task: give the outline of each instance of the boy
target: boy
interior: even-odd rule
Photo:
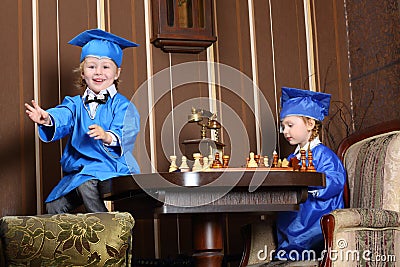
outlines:
[[[52,191],[46,200],[46,208],[48,213],[53,214],[70,212],[83,203],[87,212],[107,212],[104,202],[101,200],[97,186],[98,182],[119,176],[140,172],[138,164],[132,155],[132,151],[136,137],[139,131],[139,115],[133,104],[125,97],[118,93],[117,88],[121,67],[123,53],[122,50],[127,47],[136,47],[137,44],[99,29],[93,29],[82,32],[68,43],[82,47],[79,70],[80,74],[78,85],[85,91],[82,96],[66,97],[60,105],[45,111],[34,100],[31,105],[25,104],[27,114],[32,121],[38,124],[40,139],[45,142],[50,142],[69,136],[60,162],[64,173],[63,177]],[[129,112],[129,123],[124,125],[124,116]],[[129,168],[126,162],[126,157],[130,159]]]

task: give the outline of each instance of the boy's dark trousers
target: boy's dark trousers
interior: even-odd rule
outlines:
[[[93,179],[94,180],[89,180],[82,184],[78,187],[73,190],[66,195],[46,204],[46,209],[49,214],[67,213],[72,211],[78,207],[83,204],[87,212],[106,212],[108,211],[103,201],[100,197],[98,189],[98,184],[99,180]]]

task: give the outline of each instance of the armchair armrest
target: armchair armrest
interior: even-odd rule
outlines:
[[[336,251],[347,248],[349,240],[342,238],[348,233],[352,231],[373,230],[384,230],[388,228],[400,228],[400,213],[395,211],[378,209],[372,209],[352,208],[350,209],[342,209],[336,210],[326,215],[321,218],[321,225],[325,243],[325,254],[321,264],[321,266],[329,267],[333,266],[331,257],[332,255],[331,251]],[[344,241],[346,246],[345,246],[339,243]]]

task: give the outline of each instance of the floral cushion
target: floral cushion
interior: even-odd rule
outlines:
[[[0,236],[7,266],[130,266],[131,235],[134,224],[134,219],[129,213],[121,212],[105,212],[103,213],[68,214],[26,216],[6,216],[0,219]]]

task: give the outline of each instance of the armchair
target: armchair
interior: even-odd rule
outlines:
[[[134,218],[127,212],[104,212],[102,213],[68,214],[25,216],[5,216],[0,219],[0,262],[1,266],[124,266],[130,266],[131,257],[130,248],[131,250],[132,229],[134,225]]]
[[[345,209],[337,210],[322,217],[321,224],[325,242],[325,254],[320,266],[395,266],[396,259],[400,259],[400,120],[396,120],[379,124],[356,133],[343,140],[338,149],[338,155],[343,162],[347,172],[348,179],[345,189]]]

